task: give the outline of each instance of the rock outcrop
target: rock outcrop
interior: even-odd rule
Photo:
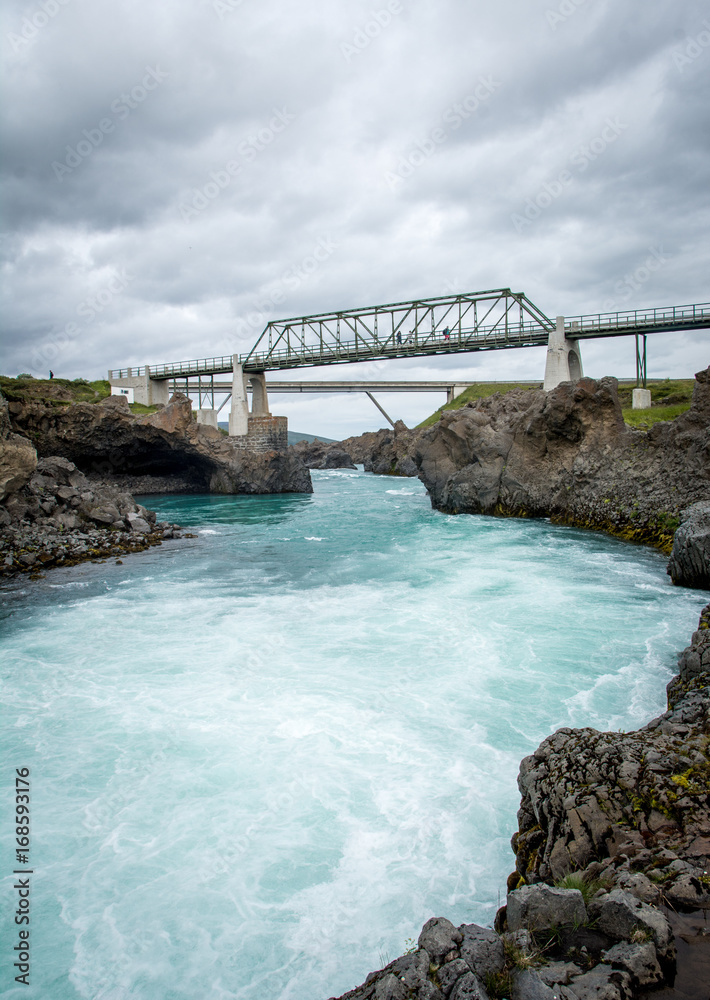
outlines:
[[[8,496],[0,506],[0,575],[9,576],[22,572],[35,573],[54,566],[65,566],[88,560],[104,559],[143,550],[168,538],[179,537],[177,525],[157,521],[155,513],[136,503],[129,494],[108,485],[92,483],[69,461],[59,456],[39,460],[30,481]]]
[[[8,405],[6,400],[0,395],[0,502],[4,499],[7,495],[19,489],[27,483],[35,470],[37,463],[37,453],[30,441],[20,435],[13,433],[8,413]]]
[[[402,421],[397,421],[393,429],[382,429],[346,439],[340,443],[341,447],[348,452],[356,463],[363,463],[365,471],[377,474],[412,477],[417,475],[418,471],[412,453],[416,442],[422,431],[408,429]]]
[[[675,584],[696,588],[710,589],[710,503],[697,503],[686,509],[681,516],[681,523],[674,536],[672,549],[667,571]]]
[[[669,551],[681,513],[694,503],[710,500],[710,368],[697,375],[691,408],[673,421],[657,423],[646,433],[624,425],[615,379],[582,379],[575,383],[564,383],[548,393],[541,390],[516,390],[443,413],[439,422],[420,436],[413,455],[435,507],[447,511],[523,516],[545,516],[559,522],[606,530],[626,539],[650,543]]]
[[[190,401],[182,395],[175,395],[168,405],[149,415],[137,417],[132,414],[124,397],[109,397],[98,404],[48,405],[40,403],[10,403],[9,411],[15,430],[29,438],[41,456],[57,455],[72,461],[83,473],[122,485],[140,480],[146,492],[158,492],[151,488],[151,479],[157,479],[158,489],[169,482],[173,491],[229,493],[311,493],[312,486],[308,470],[297,456],[290,452],[247,453],[236,448],[231,440],[216,429],[193,421]]]
[[[344,468],[355,469],[351,455],[337,443],[327,442],[322,442],[317,439],[313,441],[301,441],[291,447],[294,453],[299,456],[308,469],[335,469]]]
[[[471,924],[456,927],[444,917],[427,920],[414,950],[369,976],[363,984],[339,1000],[488,1000],[494,996],[518,1000],[631,1000],[675,979],[675,943],[667,912],[710,908],[710,604],[703,611],[690,647],[679,656],[679,673],[668,686],[668,711],[636,733],[600,733],[590,729],[560,729],[521,763],[519,829],[513,839],[517,870],[510,876],[506,905],[496,914],[496,931]]]

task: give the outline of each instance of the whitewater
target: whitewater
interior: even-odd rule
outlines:
[[[514,861],[509,842],[516,826],[518,765],[546,735],[563,726],[632,730],[665,710],[665,688],[706,600],[701,592],[672,587],[659,552],[547,522],[446,515],[432,510],[421,482],[340,470],[313,473],[313,496],[169,496],[144,499],[163,519],[180,522],[196,535],[124,559],[51,571],[42,580],[4,584],[0,639],[2,691],[2,963],[4,996],[77,1000],[315,1000],[343,992],[404,951],[430,916],[491,925]],[[12,981],[14,829],[11,824],[15,768],[31,769],[31,988]]]

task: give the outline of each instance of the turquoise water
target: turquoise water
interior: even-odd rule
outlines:
[[[631,729],[664,709],[664,689],[707,595],[671,587],[659,553],[551,524],[435,513],[420,483],[333,470],[314,473],[314,496],[149,498],[160,515],[192,526],[198,536],[111,563],[53,571],[43,581],[5,586],[1,647],[3,700],[2,771],[2,996],[64,1000],[223,1000],[317,1000],[345,991],[402,950],[432,914],[490,925],[514,861],[508,842],[516,827],[518,764],[544,736],[563,725]],[[11,986],[13,847],[10,823],[14,768],[32,768],[32,987]]]

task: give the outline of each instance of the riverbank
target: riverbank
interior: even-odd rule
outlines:
[[[710,605],[704,607],[690,646],[679,656],[679,674],[668,685],[668,711],[634,733],[602,733],[589,729],[560,729],[521,763],[519,785],[522,797],[513,843],[517,868],[509,878],[506,904],[496,914],[495,931],[471,923],[456,927],[446,918],[430,918],[411,951],[369,976],[363,985],[341,996],[338,1000],[485,1000],[489,998],[527,1000],[629,1000],[675,982],[677,953],[669,912],[710,910]],[[704,1000],[703,984],[684,995]],[[696,939],[708,948],[701,932]]]

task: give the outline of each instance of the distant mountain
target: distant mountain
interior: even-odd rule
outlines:
[[[293,445],[301,441],[305,441],[312,442],[316,440],[326,443],[334,443],[336,439],[331,439],[323,436],[297,432],[288,430],[288,444]]]
[[[288,430],[288,444],[293,445],[301,441],[313,442],[315,439],[325,443],[334,443],[336,439],[331,439],[323,436],[297,432]],[[221,429],[228,430],[229,425],[227,421],[220,421],[218,425]]]

